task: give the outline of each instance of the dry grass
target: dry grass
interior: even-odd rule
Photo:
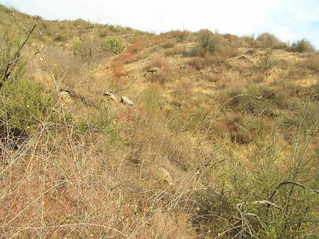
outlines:
[[[304,60],[302,63],[300,63],[301,66],[309,69],[315,72],[318,72],[319,70],[319,55],[317,54],[313,55],[312,55]]]

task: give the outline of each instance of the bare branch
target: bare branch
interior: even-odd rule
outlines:
[[[302,184],[296,182],[290,181],[284,181],[280,183],[279,184],[273,192],[269,198],[268,201],[272,201],[273,198],[277,192],[279,190],[281,186],[290,184],[293,185],[300,187],[305,190],[310,191],[316,193],[318,193],[319,195],[319,190],[316,190],[308,187]]]

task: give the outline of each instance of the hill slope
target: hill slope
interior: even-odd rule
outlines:
[[[0,87],[1,147],[0,176],[1,191],[0,226],[3,237],[35,238],[290,238],[299,238],[319,233],[315,221],[318,217],[318,190],[319,70],[319,56],[308,41],[301,41],[291,46],[281,42],[268,33],[256,39],[218,34],[203,30],[195,33],[178,31],[155,35],[126,28],[88,23],[82,20],[57,22],[29,16],[1,6],[0,11],[1,46],[0,73],[2,83]],[[19,51],[25,39],[27,44]]]

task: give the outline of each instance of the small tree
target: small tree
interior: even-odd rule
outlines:
[[[311,43],[311,42],[305,39],[301,39],[303,40],[300,40],[292,44],[291,49],[292,51],[297,52],[303,53],[304,52],[315,52],[315,48]]]

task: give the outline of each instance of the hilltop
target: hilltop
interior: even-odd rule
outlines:
[[[309,41],[301,40],[291,45],[280,41],[273,34],[265,33],[256,38],[214,33],[208,30],[196,32],[181,31],[153,34],[118,26],[95,24],[80,19],[73,21],[50,21],[0,6],[0,87],[1,149],[0,172],[0,230],[3,238],[236,238],[314,238],[318,233],[318,190],[319,70],[319,55]]]

